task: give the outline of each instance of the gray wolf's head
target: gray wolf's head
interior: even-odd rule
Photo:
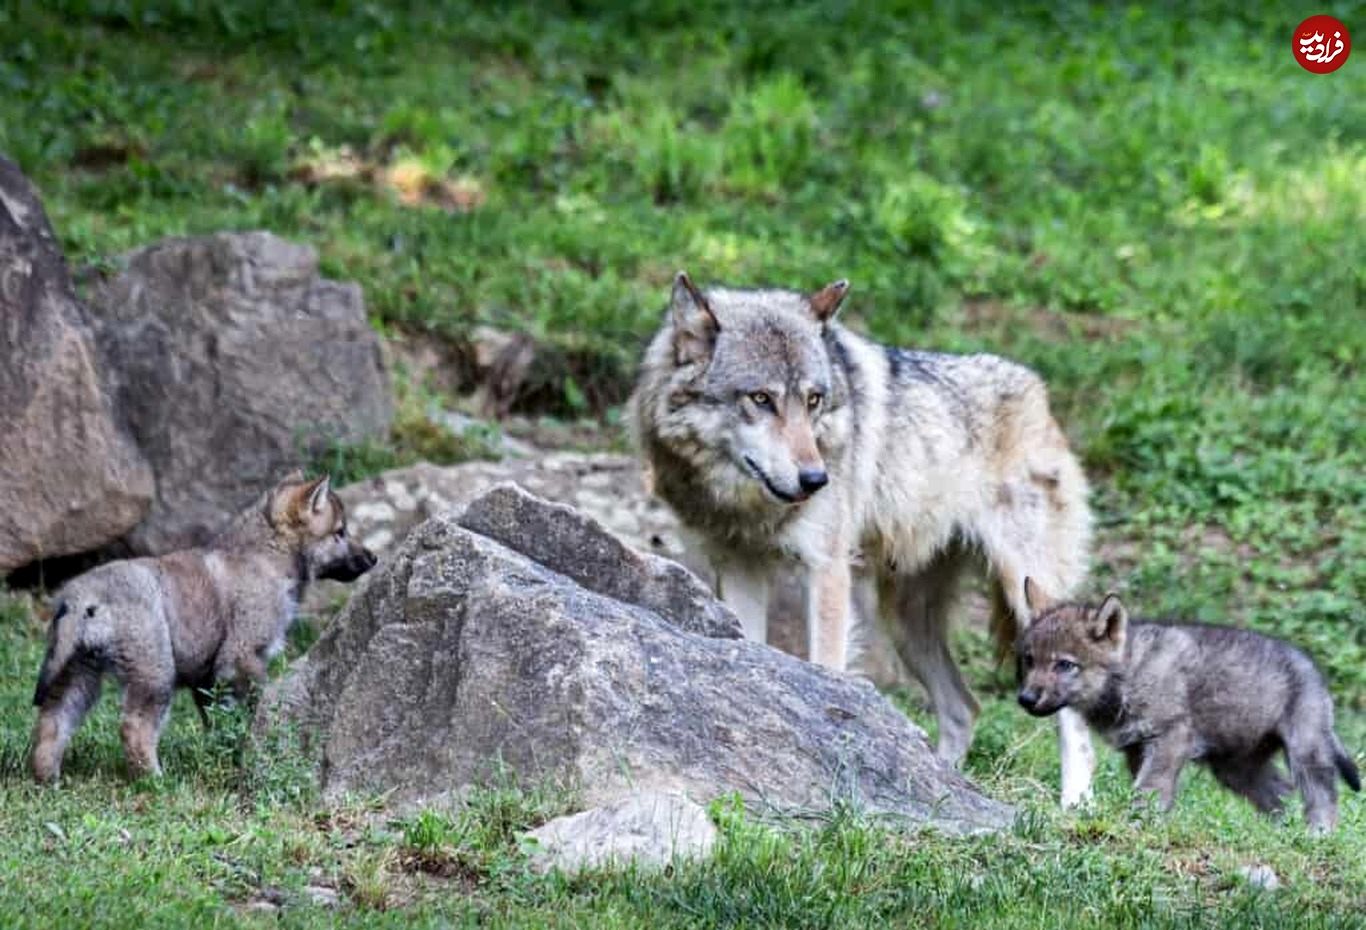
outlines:
[[[328,475],[309,482],[297,471],[287,476],[266,496],[265,515],[277,545],[302,557],[309,577],[348,581],[356,579],[376,564],[376,556],[348,534],[344,504],[331,489]]]
[[[674,280],[666,329],[668,356],[664,364],[672,367],[665,416],[660,430],[679,446],[695,448],[694,464],[706,468],[711,486],[727,488],[740,502],[797,505],[811,497],[830,481],[827,466],[832,449],[842,443],[849,385],[831,356],[833,342],[829,327],[849,287],[843,279],[810,294],[783,290],[700,289],[681,271]]]
[[[1017,701],[1033,716],[1048,716],[1070,705],[1082,711],[1097,704],[1123,660],[1128,624],[1127,610],[1116,595],[1110,593],[1098,607],[1071,603],[1055,603],[1030,579],[1025,580],[1025,596],[1034,619],[1016,644],[1020,684]]]

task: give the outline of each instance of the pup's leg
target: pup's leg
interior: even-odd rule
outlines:
[[[1338,813],[1337,771],[1334,750],[1335,746],[1331,732],[1313,731],[1307,733],[1302,730],[1284,734],[1286,755],[1296,785],[1303,797],[1306,819],[1312,832],[1320,835],[1332,832],[1337,825]]]
[[[1263,813],[1278,815],[1283,811],[1286,798],[1293,788],[1275,764],[1273,754],[1260,753],[1241,757],[1222,757],[1209,759],[1209,766],[1216,779],[1227,788],[1244,797]]]
[[[99,697],[101,677],[99,672],[76,661],[69,664],[41,707],[33,733],[32,771],[36,782],[44,784],[56,781],[60,776],[61,765],[69,741]]]
[[[214,680],[229,683],[233,700],[239,703],[248,703],[253,700],[258,688],[268,680],[267,662],[255,648],[241,643],[231,641],[224,644],[215,661]]]
[[[851,624],[852,602],[852,571],[846,549],[839,548],[824,565],[810,570],[808,585],[808,654],[812,662],[840,671],[846,670],[848,659],[848,642]]]
[[[1135,789],[1142,795],[1155,795],[1160,811],[1169,811],[1174,804],[1180,772],[1190,757],[1193,740],[1187,728],[1177,728],[1145,744],[1142,763],[1135,781]]]
[[[160,776],[161,772],[157,751],[160,734],[169,713],[172,691],[167,687],[132,681],[125,688],[121,726],[122,741],[130,773],[134,778],[146,775]]]
[[[745,638],[762,643],[767,643],[767,613],[769,597],[769,572],[760,568],[716,564],[717,596],[733,610],[740,619]]]
[[[908,575],[898,575],[886,580],[881,600],[884,625],[903,662],[926,689],[937,717],[939,732],[937,752],[944,759],[956,765],[964,758],[971,741],[973,723],[979,708],[952,658],[948,644],[950,609],[966,559],[964,552],[955,549],[940,554],[920,572]]]

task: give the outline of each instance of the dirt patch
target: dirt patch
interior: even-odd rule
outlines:
[[[432,170],[420,161],[409,157],[400,157],[389,163],[357,154],[347,146],[333,150],[318,151],[297,162],[291,172],[292,179],[311,187],[335,183],[360,183],[387,192],[403,205],[412,207],[429,206],[439,208],[450,213],[469,213],[481,208],[488,198],[481,180],[469,175],[448,176]]]
[[[1124,337],[1137,326],[1133,321],[1112,317],[1062,312],[1040,307],[1027,307],[1013,306],[994,299],[965,300],[962,310],[964,324],[977,332],[992,332],[1023,325],[1041,338],[1054,343],[1079,339],[1089,342],[1102,342]]]

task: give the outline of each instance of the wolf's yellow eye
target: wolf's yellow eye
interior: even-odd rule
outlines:
[[[772,406],[772,397],[768,392],[760,391],[749,393],[749,399],[757,406],[764,408],[768,408]]]
[[[814,411],[820,407],[823,401],[823,394],[814,390],[808,395],[807,404],[809,410]]]

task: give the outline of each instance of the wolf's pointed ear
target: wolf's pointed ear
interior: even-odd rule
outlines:
[[[676,362],[681,365],[704,361],[710,358],[720,326],[705,297],[696,287],[685,271],[679,271],[674,280],[671,298],[671,314]]]
[[[813,293],[808,299],[812,313],[816,320],[823,324],[828,322],[834,318],[849,289],[849,282],[845,279],[840,279]]]
[[[1032,614],[1039,614],[1047,610],[1053,605],[1054,601],[1040,586],[1032,577],[1026,577],[1023,585],[1026,604]]]
[[[1117,647],[1123,645],[1127,631],[1128,616],[1127,610],[1117,595],[1111,592],[1106,597],[1098,609],[1090,624],[1090,633],[1096,641],[1107,640]]]
[[[311,513],[317,514],[323,511],[327,503],[330,490],[330,475],[325,475],[313,483],[308,498],[308,508]]]

